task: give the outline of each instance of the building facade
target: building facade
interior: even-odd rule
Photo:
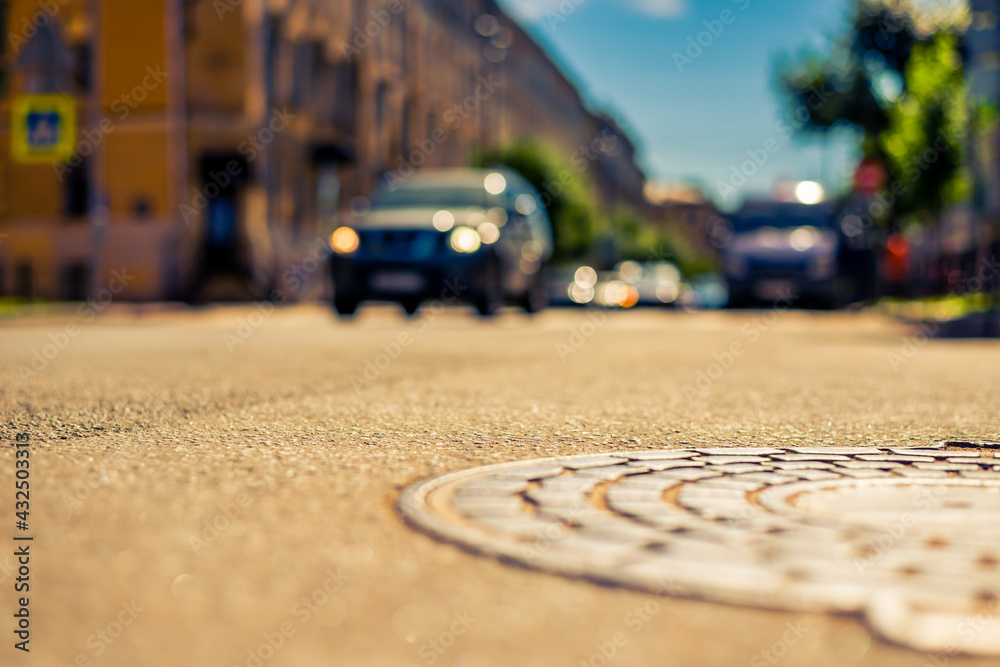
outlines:
[[[672,238],[679,239],[689,249],[706,256],[714,256],[731,238],[732,232],[731,227],[711,201],[695,186],[649,182],[645,190],[647,199],[650,203],[651,211],[649,218],[652,225],[668,233]]]
[[[627,134],[609,117],[591,111],[573,84],[542,48],[491,0],[0,0],[5,38],[0,65],[0,295],[79,299],[106,285],[116,270],[129,276],[121,296],[132,299],[302,298],[310,296],[309,285],[321,285],[325,240],[352,202],[384,183],[426,167],[467,165],[477,149],[526,137],[539,137],[570,156],[610,132],[617,141],[602,143],[585,170],[606,208],[643,207],[643,177]],[[25,159],[24,137],[51,138],[49,116],[63,133],[74,133],[71,152],[56,160]],[[48,99],[68,100],[75,120],[44,107]]]

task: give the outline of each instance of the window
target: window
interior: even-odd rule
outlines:
[[[399,50],[397,59],[400,65],[403,77],[407,75],[410,60],[408,50],[408,27],[407,16],[405,12],[396,17],[396,21],[398,33],[397,37]]]
[[[276,101],[276,71],[280,30],[279,21],[275,16],[268,14],[265,19],[263,27],[264,39],[264,51],[263,55],[264,71],[263,75],[265,92],[269,106]]]
[[[62,298],[71,301],[82,301],[87,298],[88,288],[88,269],[86,265],[82,263],[75,263],[64,267],[61,273],[61,281],[60,289]]]
[[[358,71],[356,63],[349,63],[345,61],[339,61],[335,66],[335,88],[331,102],[333,123],[337,130],[346,135],[354,135],[356,131],[358,96]]]
[[[7,35],[8,29],[8,24],[9,2],[5,1],[0,2],[0,34]],[[4,39],[2,44],[0,44],[0,56],[6,55],[8,43],[8,39]]]
[[[20,298],[29,300],[33,298],[34,291],[33,284],[33,271],[30,261],[20,261],[15,268],[15,296]]]
[[[297,43],[291,46],[291,98],[290,103],[293,108],[300,109],[307,105],[309,92],[312,88],[313,66],[313,45],[308,43]]]
[[[91,72],[92,50],[89,43],[80,43],[71,47],[71,59],[72,67],[71,76],[80,90],[85,91],[90,90],[91,86]]]
[[[401,152],[405,155],[411,151],[411,124],[413,116],[413,109],[415,106],[415,101],[411,98],[404,103],[402,110],[401,127]]]
[[[63,180],[64,207],[64,216],[71,218],[84,218],[89,214],[90,204],[90,161],[86,158],[82,158],[80,163],[65,174]]]
[[[0,2],[0,35],[5,36],[0,42],[0,95],[4,95],[8,89],[8,66],[7,62],[8,58],[8,26],[9,2]]]
[[[381,158],[385,158],[386,138],[389,132],[386,126],[388,111],[388,86],[384,81],[377,86],[375,105],[375,116],[376,134],[378,145],[377,155]]]

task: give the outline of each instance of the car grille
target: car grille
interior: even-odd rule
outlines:
[[[444,235],[436,231],[416,230],[386,230],[384,231],[365,231],[361,233],[362,244],[366,251],[375,259],[386,261],[420,261],[432,257],[443,245]]]
[[[750,275],[754,278],[775,279],[791,279],[802,278],[808,272],[808,261],[788,262],[772,262],[756,260],[750,262],[748,267]]]

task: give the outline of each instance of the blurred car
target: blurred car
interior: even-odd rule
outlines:
[[[448,169],[420,171],[394,188],[385,188],[375,193],[368,211],[356,216],[350,225],[336,229],[331,238],[335,309],[340,315],[351,316],[364,300],[396,301],[411,315],[428,299],[471,303],[483,317],[492,315],[507,301],[515,302],[528,312],[543,310],[548,300],[542,272],[543,263],[550,257],[553,248],[551,223],[535,189],[516,172],[505,169]]]
[[[621,263],[616,267],[616,271],[624,283],[636,289],[636,306],[675,306],[682,290],[682,284],[681,273],[675,264],[667,262],[654,262],[640,263],[633,261],[626,261]]]
[[[566,270],[557,282],[552,282],[552,290],[562,290],[570,304],[613,308],[622,307],[630,307],[636,303],[637,291],[625,283],[617,271],[597,271],[589,266],[581,266],[575,269]]]
[[[626,261],[618,264],[614,271],[598,271],[588,266],[562,269],[554,273],[549,283],[551,302],[563,305],[591,305],[609,308],[631,308],[637,306],[671,306],[676,304],[684,288],[679,270],[674,264],[665,262],[641,264],[633,261]]]
[[[748,201],[730,218],[733,233],[731,240],[722,253],[724,270],[729,292],[729,305],[737,307],[794,298],[796,303],[809,303],[831,308],[836,300],[838,238],[834,228],[833,210],[829,205],[768,201]]]
[[[585,305],[592,300],[592,294],[588,295],[588,286],[584,285],[577,287],[577,277],[578,268],[571,266],[551,267],[546,274],[546,281],[548,289],[548,301],[550,306],[578,306]]]
[[[610,271],[606,272],[598,272],[594,290],[593,304],[608,308],[632,308],[638,303],[638,290],[624,281],[618,271]]]
[[[685,308],[696,310],[706,310],[719,309],[725,307],[729,300],[728,285],[724,276],[716,273],[705,273],[691,278],[688,285],[682,291],[681,301]]]

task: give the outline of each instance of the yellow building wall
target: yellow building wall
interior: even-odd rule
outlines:
[[[247,37],[242,4],[235,5],[201,2],[190,9],[192,19],[189,24],[194,29],[187,35],[186,54],[187,65],[186,76],[187,100],[192,110],[237,113],[244,111],[247,88],[246,71]],[[226,8],[220,18],[219,7]]]
[[[165,15],[164,0],[103,0],[103,11],[100,18],[102,47],[104,51],[104,79],[103,102],[105,108],[111,111],[116,102],[125,104],[132,112],[131,105],[121,96],[126,95],[131,99],[132,92],[137,86],[145,90],[145,98],[131,100],[136,106],[135,111],[162,109],[166,107],[168,88],[165,81],[152,85],[143,85],[153,82],[146,68],[159,69],[169,74],[166,52]]]
[[[86,0],[58,0],[44,8],[38,0],[8,0],[7,33],[2,36],[8,56],[8,65],[21,51],[26,41],[30,39],[34,29],[30,25],[36,18],[47,17],[60,26],[64,39],[71,41],[84,33],[86,28]]]
[[[63,28],[72,30],[76,26],[75,21],[82,19],[86,9],[87,0],[56,0],[55,14],[50,14],[49,9],[42,6],[39,0],[6,0],[9,4],[9,19],[7,25],[8,34],[4,35],[6,41],[9,47],[14,47],[10,35],[14,35],[13,42],[18,42],[20,37],[27,37],[23,19],[28,17],[29,23],[35,15],[52,16]]]
[[[68,174],[75,166],[71,163],[62,165],[46,164],[26,164],[13,162],[10,155],[9,134],[3,136],[0,154],[0,176],[4,181],[0,188],[4,191],[0,203],[0,216],[12,218],[55,218],[63,215],[64,190],[64,181]],[[78,120],[82,111],[82,104],[77,103],[77,114]]]
[[[9,143],[8,134],[0,132],[0,227],[9,215],[10,205],[9,195],[10,191],[9,175],[10,171],[9,157]]]
[[[54,259],[54,249],[55,239],[51,229],[42,229],[35,231],[26,231],[20,234],[13,234],[5,241],[10,245],[5,250],[13,269],[15,264],[27,263],[32,266],[34,288],[36,293],[55,293],[57,285],[57,271]]]
[[[9,191],[12,195],[9,202],[8,215],[13,218],[30,218],[39,217],[54,218],[62,215],[62,206],[63,198],[61,185],[56,177],[52,166],[43,164],[33,165],[11,164],[8,177]]]
[[[168,135],[165,127],[161,130],[132,131],[120,129],[105,138],[105,184],[108,195],[112,219],[133,215],[136,201],[143,197],[149,202],[149,216],[161,216],[169,213]]]
[[[10,158],[9,133],[2,137],[0,150],[0,222],[9,218],[49,218],[62,216],[63,188],[52,165],[13,163]],[[9,88],[3,100],[4,122],[9,125],[9,102],[24,91],[24,75],[14,71],[17,59],[34,33],[34,28],[26,27],[25,20],[29,24],[40,16],[48,17],[59,26],[63,37],[70,43],[86,32],[85,0],[67,0],[43,7],[37,0],[11,0],[6,19],[8,33],[3,36],[8,71],[14,74],[9,83]],[[77,113],[78,119],[83,111],[78,103]]]

